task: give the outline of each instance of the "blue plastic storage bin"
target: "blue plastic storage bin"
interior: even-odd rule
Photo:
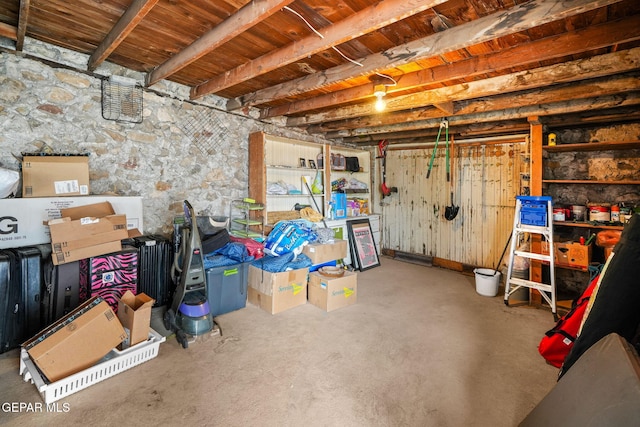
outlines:
[[[247,299],[248,275],[249,262],[231,265],[211,268],[206,270],[206,281],[208,298],[211,314],[215,316],[231,312],[245,307]]]
[[[543,226],[547,226],[547,203],[551,201],[551,197],[547,196],[515,196],[521,203],[520,222],[522,225]]]

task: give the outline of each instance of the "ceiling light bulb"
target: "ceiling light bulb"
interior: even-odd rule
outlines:
[[[379,85],[375,85],[374,90],[374,95],[375,95],[377,99],[375,103],[375,109],[380,112],[384,110],[386,107],[386,103],[383,98],[386,94],[386,88],[384,85],[380,84]]]

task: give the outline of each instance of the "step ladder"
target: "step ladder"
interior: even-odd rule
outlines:
[[[555,320],[558,320],[556,302],[555,269],[553,250],[553,225],[552,198],[548,196],[516,196],[516,205],[507,274],[505,282],[505,292],[504,299],[505,305],[509,306],[509,297],[519,289],[524,287],[538,290],[550,306]],[[548,264],[550,269],[549,284],[520,278],[512,277],[515,256],[518,256],[543,262]],[[522,237],[526,237],[528,235],[541,235],[546,242],[549,254],[534,253],[517,249]]]

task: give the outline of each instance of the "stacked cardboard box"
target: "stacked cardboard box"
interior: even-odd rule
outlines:
[[[24,155],[22,163],[22,176],[23,182],[22,197],[76,196],[89,194],[89,175],[88,156],[68,156],[52,155],[48,156],[34,155]]]
[[[52,252],[53,265],[57,265],[95,256],[122,250],[121,240],[128,238],[126,215],[116,215],[109,201],[100,203],[61,210],[62,218],[52,220],[48,222],[51,238]]]
[[[315,271],[322,266],[331,265],[335,266],[337,261],[347,257],[347,240],[335,240],[335,243],[325,244],[316,243],[303,246],[303,253],[311,259],[312,265],[309,271]]]

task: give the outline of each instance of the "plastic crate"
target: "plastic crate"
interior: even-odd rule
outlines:
[[[207,294],[211,315],[216,316],[224,314],[244,308],[247,300],[248,274],[249,262],[245,262],[226,266],[215,267],[207,269],[205,274],[207,289]]]
[[[122,351],[115,349],[111,350],[102,360],[95,365],[82,371],[52,383],[48,383],[41,374],[29,356],[25,348],[21,349],[20,362],[20,373],[25,381],[29,381],[36,386],[46,405],[82,390],[88,387],[154,358],[158,355],[159,345],[167,339],[152,329],[150,329],[149,339]]]
[[[547,196],[517,196],[517,199],[521,201],[520,222],[523,225],[540,226],[544,227],[547,226],[547,203],[552,199]]]

